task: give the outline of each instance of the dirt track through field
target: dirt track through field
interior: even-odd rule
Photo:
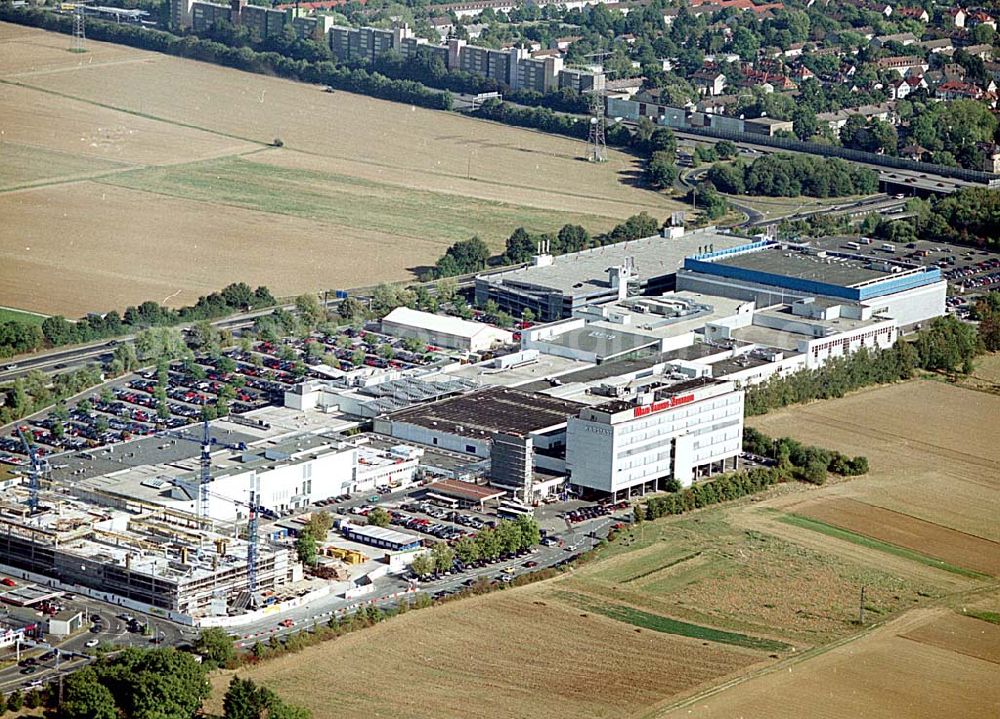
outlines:
[[[869,457],[872,472],[861,480],[843,482],[822,490],[825,495],[850,498],[995,542],[1000,542],[1000,472],[1000,443],[996,442],[995,428],[1000,412],[1000,397],[926,379],[863,390],[842,399],[807,404],[748,419],[748,423],[772,436],[790,436],[807,443]]]
[[[273,688],[288,700],[308,706],[317,719],[350,716],[359,719],[461,719],[511,717],[562,719],[608,719],[630,715],[668,696],[691,691],[705,683],[768,661],[765,654],[648,631],[553,601],[541,587],[526,587],[405,615],[390,622],[239,673]],[[209,709],[218,708],[226,678],[219,678]]]

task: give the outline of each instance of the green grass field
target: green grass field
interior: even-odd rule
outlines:
[[[12,309],[0,307],[0,322],[15,321],[40,325],[47,317],[44,315]]]
[[[589,597],[571,593],[557,592],[558,596],[585,610],[596,612],[612,619],[650,630],[659,632],[765,651],[783,651],[789,649],[790,645],[778,641],[749,636],[744,634],[726,631],[669,618],[622,605],[597,601]]]
[[[305,169],[292,169],[241,158],[229,158],[160,168],[152,168],[118,173],[100,182],[158,194],[291,216],[322,222],[383,232],[390,235],[454,241],[467,239],[477,235],[496,248],[516,229],[522,226],[531,231],[555,231],[567,223],[579,224],[594,232],[606,230],[618,222],[614,218],[540,209],[443,193],[420,190],[338,174]]]
[[[987,575],[950,564],[939,559],[896,545],[879,540],[814,519],[794,514],[786,514],[778,519],[786,524],[818,532],[828,536],[880,551],[912,561],[962,576],[975,579],[988,579]]]

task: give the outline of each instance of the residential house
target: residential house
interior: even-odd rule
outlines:
[[[877,59],[874,64],[880,70],[894,70],[903,76],[909,73],[913,72],[912,68],[920,68],[922,72],[927,72],[928,66],[922,59],[916,56],[894,56]]]
[[[717,69],[711,68],[703,68],[693,74],[690,78],[692,84],[700,95],[719,95],[723,93],[727,79],[725,75]]]
[[[971,28],[980,25],[985,25],[995,30],[997,29],[997,24],[995,19],[988,13],[981,9],[977,9],[968,13],[965,23],[965,26]]]
[[[945,13],[945,17],[950,20],[951,24],[956,28],[964,28],[966,25],[967,15],[965,10],[960,7],[955,7],[950,9]]]
[[[770,85],[773,91],[785,92],[797,89],[797,85],[783,72],[783,68],[777,64],[762,64],[757,67],[745,63],[741,68],[744,78],[741,84],[748,87]]]
[[[998,174],[1000,174],[1000,146],[992,143],[979,144],[984,156],[984,160],[982,168],[983,171]]]
[[[881,48],[890,43],[897,43],[904,46],[914,44],[917,40],[916,36],[912,33],[908,32],[877,36],[872,39],[869,43],[874,47]]]
[[[605,88],[608,96],[614,96],[623,99],[628,99],[636,95],[643,85],[645,81],[645,77],[637,77],[633,78],[627,78],[606,81]]]
[[[572,35],[574,36],[565,36],[554,39],[552,44],[554,48],[563,52],[567,51],[571,44],[582,39],[582,36]]]
[[[806,66],[800,64],[793,69],[792,76],[793,80],[797,83],[800,83],[805,80],[815,77],[815,74]]]
[[[905,8],[897,8],[896,12],[903,18],[926,23],[930,21],[930,15],[924,8],[918,7],[907,7]]]
[[[935,95],[938,99],[945,100],[970,99],[981,100],[985,92],[982,88],[974,84],[955,80],[951,80],[941,84],[936,88]]]
[[[899,154],[901,158],[917,161],[923,161],[926,156],[930,154],[929,150],[918,144],[910,144],[900,149]]]
[[[977,57],[985,61],[993,60],[993,49],[992,45],[986,44],[978,44],[964,47],[963,50],[970,55]]]
[[[716,95],[718,96],[706,97],[698,102],[695,107],[696,111],[707,114],[723,115],[729,107],[736,104],[739,99],[737,95]]]
[[[809,43],[803,42],[797,42],[789,45],[788,49],[784,50],[782,53],[785,58],[792,58],[799,57],[803,54],[805,46]]]
[[[950,54],[954,52],[954,46],[951,38],[939,38],[941,39],[928,40],[916,43],[916,46],[927,52],[934,54],[941,53]]]
[[[819,125],[827,125],[837,137],[850,116],[857,114],[862,115],[867,121],[873,118],[889,122],[894,125],[898,124],[899,120],[896,110],[896,103],[891,101],[874,105],[869,105],[817,114],[816,119]]]

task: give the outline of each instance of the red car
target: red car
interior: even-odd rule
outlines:
[[[3,577],[5,578],[0,579],[0,584],[10,587],[16,586],[16,582],[8,577]]]

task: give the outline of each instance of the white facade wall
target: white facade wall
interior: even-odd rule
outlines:
[[[642,485],[647,482],[672,476],[688,487],[693,482],[695,467],[732,458],[740,453],[742,442],[744,392],[727,382],[693,390],[694,400],[672,408],[636,416],[634,406],[612,415],[595,408],[583,409],[579,417],[570,418],[567,433],[567,465],[572,485],[609,493]]]
[[[896,321],[898,327],[909,327],[945,314],[947,285],[945,279],[935,283],[862,301],[863,305],[872,308],[873,314],[881,314]],[[677,273],[677,289],[746,300],[755,300],[758,307],[789,303],[813,295],[747,281],[738,280],[682,270]]]
[[[832,337],[815,339],[804,343],[806,368],[816,369],[831,359],[853,353],[863,348],[874,349],[889,349],[894,345],[898,337],[898,330],[894,321],[888,321],[838,334]]]
[[[339,452],[331,452],[313,459],[284,465],[277,465],[272,469],[257,469],[216,477],[210,485],[209,514],[214,520],[221,521],[243,520],[248,516],[247,505],[250,497],[251,479],[254,478],[259,492],[258,504],[270,510],[280,511],[294,507],[303,507],[312,502],[349,491],[353,482],[356,450],[352,448]]]
[[[418,466],[418,459],[412,459],[390,464],[367,465],[358,463],[356,470],[351,492],[369,492],[380,486],[394,483],[406,484],[412,482]]]
[[[864,306],[872,308],[873,315],[882,314],[895,320],[897,325],[903,329],[946,314],[947,280],[942,280],[933,284],[863,301]]]
[[[470,454],[487,459],[490,455],[490,446],[491,436],[485,435],[481,438],[468,437],[459,435],[444,429],[434,429],[403,422],[392,422],[390,433],[394,438],[423,445],[436,447],[464,454]]]

